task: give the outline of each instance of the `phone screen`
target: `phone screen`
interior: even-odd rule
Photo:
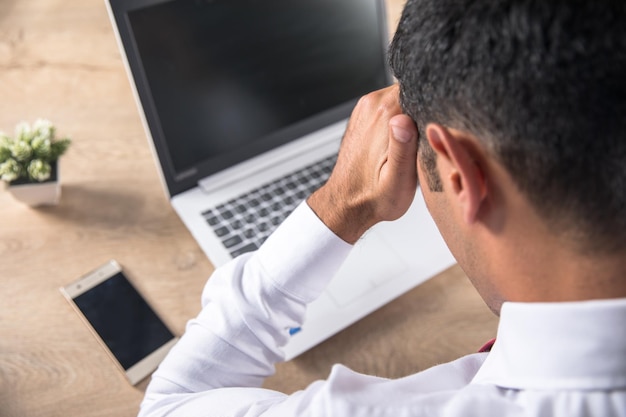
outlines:
[[[73,298],[74,302],[125,370],[127,370],[172,339],[174,336],[123,274],[119,272],[96,286]]]

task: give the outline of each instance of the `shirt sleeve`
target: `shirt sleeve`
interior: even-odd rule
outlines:
[[[243,255],[215,271],[206,285],[202,295],[202,309],[199,315],[188,323],[185,333],[153,375],[141,406],[140,416],[183,415],[190,417],[198,415],[239,415],[244,411],[250,415],[261,413],[270,405],[283,399],[285,394],[259,388],[265,378],[274,372],[274,364],[285,358],[281,349],[288,341],[290,329],[302,325],[307,304],[319,296],[349,253],[351,246],[339,238],[320,221],[306,203],[302,203],[268,239],[257,252]]]

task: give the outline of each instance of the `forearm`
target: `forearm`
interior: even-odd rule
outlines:
[[[349,252],[350,246],[341,241],[316,218],[307,206],[301,206],[296,211],[255,254],[243,256],[216,271],[206,285],[202,299],[203,308],[198,317],[190,322],[184,335],[154,375],[142,407],[142,415],[156,415],[166,409],[183,407],[199,394],[203,394],[202,404],[222,410],[222,415],[228,415],[225,405],[216,395],[214,405],[209,392],[226,387],[259,387],[265,377],[273,373],[275,363],[283,358],[280,347],[288,342],[289,328],[301,326],[306,304],[316,298],[323,290]],[[236,407],[250,406],[261,397],[277,395],[259,390],[250,390],[238,393],[241,398]]]

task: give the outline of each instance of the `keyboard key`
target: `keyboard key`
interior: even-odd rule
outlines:
[[[212,215],[210,217],[206,218],[207,223],[211,226],[214,226],[218,224],[219,223],[219,219],[216,217]]]
[[[214,229],[215,233],[218,237],[222,237],[228,235],[229,233],[229,229],[225,226],[224,226]]]
[[[224,210],[224,211],[220,213],[222,217],[222,218],[227,220],[233,217],[234,216],[232,212],[228,210]]]
[[[222,242],[226,248],[230,248],[241,243],[242,241],[241,237],[238,236],[238,234],[227,239]]]
[[[231,255],[233,258],[238,256],[244,253],[251,252],[256,250],[259,248],[253,243],[251,243],[243,247],[237,249],[231,252]]]

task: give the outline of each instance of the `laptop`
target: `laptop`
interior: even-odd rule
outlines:
[[[293,209],[328,179],[350,114],[359,96],[392,84],[392,80],[386,64],[387,30],[384,0],[107,0],[107,5],[149,141],[170,203],[216,268],[243,253],[255,250]],[[455,263],[430,217],[419,192],[407,214],[397,221],[376,225],[357,244],[323,295],[308,307],[303,326],[293,332],[284,352],[290,360]]]

